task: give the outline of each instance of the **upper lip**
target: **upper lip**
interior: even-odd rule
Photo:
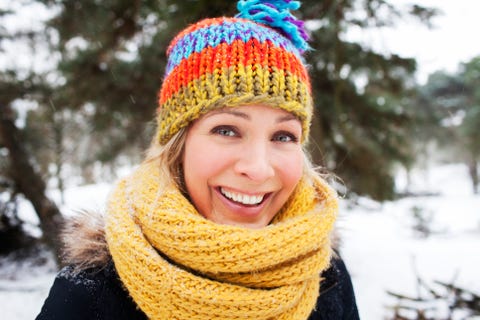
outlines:
[[[218,189],[226,191],[233,193],[245,195],[250,196],[265,196],[266,194],[273,193],[270,191],[258,191],[254,192],[250,191],[242,191],[238,189],[224,186],[219,186]]]

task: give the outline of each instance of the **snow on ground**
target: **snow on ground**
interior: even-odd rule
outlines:
[[[55,274],[53,263],[49,263],[43,264],[39,267],[34,261],[28,261],[22,264],[12,263],[9,259],[1,260],[0,267],[0,318],[4,320],[30,320],[35,318],[39,311],[47,295]]]
[[[366,201],[353,209],[345,208],[338,224],[341,231],[343,244],[342,253],[351,272],[362,319],[383,319],[387,312],[387,306],[394,306],[398,301],[386,294],[386,289],[402,295],[417,296],[416,276],[432,285],[435,280],[449,283],[453,281],[457,285],[480,293],[480,279],[478,275],[480,264],[480,196],[473,196],[465,168],[459,165],[441,166],[430,173],[420,172],[414,175],[418,180],[413,182],[412,188],[425,192],[439,194],[435,196],[411,197],[381,204]],[[423,238],[412,228],[419,223],[414,217],[414,211],[422,213],[430,222],[430,227],[433,234]],[[436,313],[436,319],[441,319],[444,313]]]
[[[390,313],[388,306],[393,306],[398,301],[386,294],[387,290],[402,294],[415,296],[417,294],[416,277],[418,276],[430,284],[437,280],[454,283],[480,294],[480,279],[477,274],[480,264],[480,196],[472,195],[465,167],[458,165],[447,165],[438,167],[431,171],[419,171],[414,173],[410,191],[427,192],[434,196],[408,197],[395,201],[381,204],[361,198],[355,206],[343,200],[338,225],[342,238],[342,255],[346,262],[352,276],[361,318],[369,320],[382,320]],[[27,320],[34,319],[47,295],[55,274],[51,263],[38,267],[29,262],[19,265],[4,259],[0,261],[0,307],[3,319]],[[110,187],[107,183],[98,185],[74,188],[68,190],[65,196],[66,204],[63,208],[68,215],[76,209],[85,209],[101,210]],[[413,230],[420,220],[413,217],[415,212],[430,221],[431,236],[425,237]],[[440,309],[435,317],[440,319],[445,311]],[[22,209],[27,212],[32,209],[26,204]]]

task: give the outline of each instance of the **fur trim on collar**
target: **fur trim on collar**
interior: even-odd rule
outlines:
[[[84,211],[79,211],[75,216],[66,219],[62,234],[62,238],[64,247],[62,259],[64,264],[73,266],[74,269],[78,271],[94,268],[103,268],[111,261],[111,257],[108,248],[105,237],[104,222],[104,218],[102,214],[98,212]]]

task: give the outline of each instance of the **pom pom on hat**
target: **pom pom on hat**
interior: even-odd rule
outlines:
[[[205,19],[194,24],[181,31],[171,42],[167,51],[168,59],[164,80],[159,93],[158,126],[156,138],[158,143],[165,144],[174,134],[202,115],[215,109],[252,104],[259,104],[282,109],[293,114],[302,122],[303,133],[303,143],[307,140],[313,109],[309,76],[301,53],[309,48],[306,41],[308,37],[303,27],[303,23],[292,16],[289,10],[300,7],[298,1],[253,0],[241,1],[237,3],[240,13],[234,18],[225,17]]]
[[[303,21],[297,19],[291,14],[290,10],[297,10],[300,6],[300,1],[284,0],[239,0],[237,4],[237,8],[240,12],[235,17],[246,18],[273,27],[289,38],[296,47],[302,52],[304,52],[310,48],[308,44],[309,37],[305,29]]]

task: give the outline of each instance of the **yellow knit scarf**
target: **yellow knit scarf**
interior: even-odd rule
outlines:
[[[142,165],[132,176],[119,182],[110,198],[106,220],[106,238],[116,268],[123,283],[138,306],[151,319],[307,319],[315,306],[319,291],[320,275],[329,265],[331,254],[329,235],[337,213],[337,199],[335,194],[325,182],[319,180],[312,184],[302,180],[285,206],[270,225],[261,229],[252,229],[216,224],[202,217],[180,191],[172,187],[160,192],[158,184],[159,171],[152,162]]]

